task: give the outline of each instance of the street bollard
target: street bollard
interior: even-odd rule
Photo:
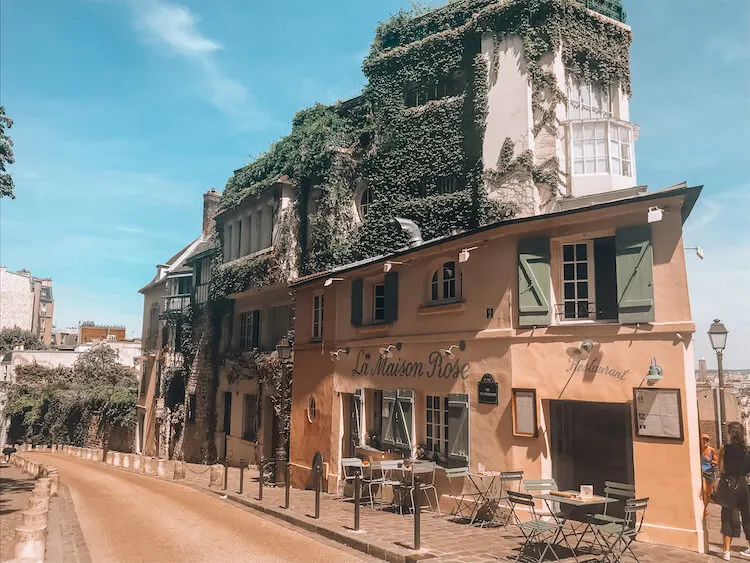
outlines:
[[[420,482],[415,476],[414,505],[414,550],[421,550],[421,495],[422,491]]]
[[[361,496],[360,475],[356,473],[354,480],[354,531],[359,531],[360,527],[360,506]]]
[[[223,490],[227,491],[228,483],[228,470],[227,459],[225,456],[224,461],[224,477]]]
[[[319,520],[320,514],[320,501],[321,487],[322,475],[320,471],[316,471],[315,486],[315,511],[314,518]]]
[[[239,494],[243,494],[244,474],[244,458],[241,457],[240,462],[240,473]]]
[[[290,465],[288,459],[286,463],[285,476],[285,498],[284,509],[288,509],[290,505]]]
[[[258,500],[261,501],[263,500],[263,460],[261,459],[259,463],[259,481]]]

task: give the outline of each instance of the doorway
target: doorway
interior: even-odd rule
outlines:
[[[632,423],[630,404],[571,401],[551,401],[551,444],[553,476],[561,490],[578,490],[581,484],[593,485],[595,493],[603,495],[606,481],[634,484]]]

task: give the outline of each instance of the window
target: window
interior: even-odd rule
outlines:
[[[573,162],[573,174],[603,174],[609,172],[607,157],[607,121],[572,124]]]
[[[613,236],[561,244],[562,286],[562,304],[560,314],[561,320],[579,320],[583,319],[612,320],[618,318],[616,261],[615,240]]]
[[[244,394],[244,400],[243,423],[242,439],[251,442],[255,442],[257,438],[257,396],[252,394]]]
[[[537,437],[538,433],[536,395],[536,391],[532,389],[512,389],[513,432],[515,436],[528,437]]]
[[[223,432],[226,434],[230,434],[231,428],[231,418],[232,396],[232,392],[224,392],[224,399],[223,422]]]
[[[414,407],[414,392],[410,390],[384,390],[382,396],[382,416],[381,420],[382,442],[383,447],[410,451],[412,446]]]
[[[426,396],[426,450],[440,454],[447,454],[449,449],[448,436],[448,397]]]
[[[609,140],[611,169],[613,174],[629,177],[633,176],[632,169],[631,136],[630,128],[623,126],[614,124],[610,124],[609,129]]]
[[[274,307],[270,310],[272,322],[271,344],[274,346],[283,338],[287,336],[289,331],[289,305],[282,305],[284,306]]]
[[[459,189],[457,177],[451,176],[437,177],[436,188],[438,194],[450,194],[455,192]]]
[[[465,73],[461,70],[456,70],[448,74],[437,79],[419,83],[408,83],[405,89],[405,103],[407,107],[414,107],[426,104],[429,101],[457,95],[461,93],[465,86]]]
[[[313,297],[313,320],[312,335],[313,339],[323,339],[323,333],[324,297],[321,293]]]
[[[151,349],[155,348],[157,344],[158,332],[158,326],[159,308],[158,304],[153,304],[150,309],[149,314],[148,342]]]
[[[275,219],[275,214],[273,206],[268,206],[268,213],[269,214],[268,221],[268,225],[269,231],[267,237],[268,242],[267,246],[273,246],[273,238]]]
[[[307,413],[307,417],[309,422],[311,423],[315,420],[317,412],[317,408],[316,401],[315,397],[311,395],[308,400]]]
[[[363,219],[368,215],[369,209],[373,202],[373,197],[372,188],[369,187],[364,189],[360,197],[359,207],[360,211],[361,218]]]
[[[256,311],[245,312],[240,315],[240,346],[241,350],[250,350],[259,347],[260,319],[260,310],[254,310]]]
[[[441,301],[455,299],[461,294],[457,292],[456,273],[456,263],[453,261],[443,263],[442,267],[434,272],[431,281],[431,302]]]
[[[195,422],[196,418],[196,394],[188,394],[188,405],[187,418],[188,422]]]
[[[41,304],[41,313],[42,315],[46,315],[47,309],[47,303],[43,302]]]
[[[373,322],[385,322],[385,284],[380,283],[373,286]]]
[[[233,259],[232,252],[232,225],[227,225],[226,238],[224,242],[226,250],[227,248],[225,261],[230,261]]]
[[[609,89],[605,86],[598,84],[569,80],[568,89],[568,117],[570,120],[581,119],[591,119],[604,118],[612,116],[612,108]]]

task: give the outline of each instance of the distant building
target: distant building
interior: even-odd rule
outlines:
[[[102,341],[122,341],[126,340],[126,327],[122,325],[98,325],[91,321],[84,321],[79,324],[79,343],[84,344]]]
[[[725,413],[723,413],[722,419],[725,423],[738,422],[742,424],[745,430],[745,438],[750,442],[750,398],[748,394],[748,386],[750,382],[750,373],[734,370],[724,370],[724,386],[723,393]],[[720,399],[718,388],[718,375],[716,371],[707,371],[705,359],[699,359],[699,368],[696,374],[696,384],[700,429],[701,433],[709,434],[712,445],[718,446],[717,405]]]
[[[75,350],[79,343],[79,328],[53,328],[52,333],[51,348],[59,350],[68,350],[70,351]]]
[[[54,302],[52,292],[52,280],[48,278],[39,278],[32,276],[28,270],[21,270],[17,272],[9,272],[5,266],[0,266],[0,329],[9,328],[17,328],[29,331],[38,336],[46,346],[50,346],[53,318]]]

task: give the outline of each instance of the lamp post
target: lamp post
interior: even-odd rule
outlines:
[[[721,323],[719,319],[715,319],[711,325],[708,334],[712,347],[716,353],[717,357],[718,382],[719,400],[717,415],[717,424],[719,432],[718,437],[719,446],[723,445],[724,439],[724,429],[726,425],[724,418],[726,414],[724,392],[723,369],[722,365],[723,353],[725,348],[728,332],[725,326]]]
[[[279,422],[279,437],[276,452],[275,480],[277,485],[283,485],[285,480],[287,457],[285,426],[287,391],[288,382],[286,361],[291,358],[292,348],[287,337],[281,339],[276,347],[281,363],[281,375],[282,379],[281,383],[280,398],[281,404]]]

